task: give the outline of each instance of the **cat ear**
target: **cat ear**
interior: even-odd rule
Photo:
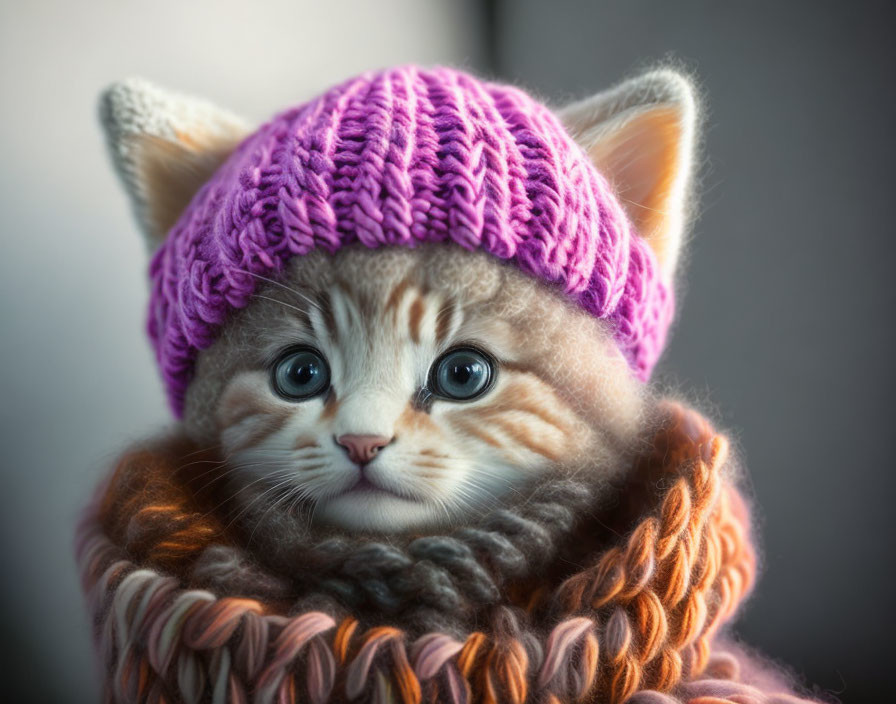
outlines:
[[[100,117],[115,166],[131,199],[140,226],[152,251],[160,244],[195,194],[250,130],[241,119],[205,101],[168,92],[144,80],[133,78],[114,84],[104,91],[100,99]]]
[[[598,170],[610,181],[638,234],[649,243],[667,277],[673,278],[690,212],[698,110],[695,87],[687,77],[671,69],[658,69],[623,83],[614,88],[563,108],[558,114],[571,135],[587,153]]]

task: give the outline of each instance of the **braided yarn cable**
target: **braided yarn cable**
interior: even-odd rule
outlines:
[[[672,315],[672,294],[647,243],[636,235],[611,188],[549,110],[515,87],[482,82],[463,72],[442,68],[428,70],[407,66],[355,77],[309,102],[282,112],[247,138],[196,195],[149,265],[152,290],[147,323],[174,412],[180,416],[197,352],[210,346],[231,311],[247,306],[259,277],[276,277],[290,259],[320,248],[331,253],[344,246],[414,246],[422,242],[447,242],[494,255],[555,286],[590,313],[611,323],[618,343],[636,375],[646,381],[661,352]]]
[[[497,584],[498,598],[480,611],[475,628],[418,631],[401,625],[400,619],[359,617],[337,599],[331,607],[305,609],[281,580],[249,561],[234,571],[235,588],[208,590],[190,583],[190,569],[208,549],[235,550],[221,524],[195,504],[184,487],[170,486],[166,492],[127,473],[121,464],[80,527],[77,551],[88,606],[94,619],[96,648],[107,674],[105,693],[106,702],[242,702],[258,704],[298,702],[374,702],[378,704],[571,702],[598,701],[613,704],[654,704],[746,702],[792,704],[801,700],[790,694],[770,694],[738,678],[737,662],[715,647],[716,633],[731,617],[752,584],[756,561],[749,539],[749,514],[725,469],[726,444],[695,412],[669,405],[670,420],[657,435],[652,453],[637,464],[640,492],[661,494],[639,513],[638,486],[631,489],[634,520],[625,536],[614,544],[594,543],[592,557],[582,569],[554,584],[545,583],[529,604],[517,603]],[[147,451],[138,458],[151,466],[154,457]]]
[[[389,541],[341,536],[308,543],[299,550],[290,545],[283,555],[277,555],[276,524],[252,527],[253,534],[269,545],[268,564],[300,564],[308,566],[304,587],[328,593],[350,608],[368,610],[388,616],[402,614],[408,621],[412,610],[418,620],[428,621],[431,627],[437,627],[447,618],[456,622],[473,619],[483,607],[500,603],[503,588],[507,583],[545,567],[556,554],[564,538],[593,500],[593,488],[567,478],[543,482],[518,508],[493,510],[476,524],[461,528],[449,534],[412,537],[391,536]]]

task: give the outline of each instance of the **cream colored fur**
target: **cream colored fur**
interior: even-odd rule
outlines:
[[[200,186],[206,181],[249,131],[248,126],[238,117],[206,101],[167,91],[139,78],[132,78],[113,84],[103,94],[100,101],[100,115],[113,161],[131,197],[135,214],[151,252],[159,245]]]

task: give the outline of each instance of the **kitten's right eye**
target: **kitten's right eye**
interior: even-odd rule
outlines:
[[[466,401],[479,397],[489,389],[494,379],[494,364],[486,354],[474,348],[460,347],[449,351],[437,360],[430,373],[430,386],[434,394],[453,401]]]
[[[272,384],[274,389],[280,396],[293,401],[305,400],[321,394],[329,388],[330,376],[329,368],[324,356],[312,347],[290,348],[279,357],[272,370]]]

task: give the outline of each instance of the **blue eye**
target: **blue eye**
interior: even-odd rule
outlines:
[[[470,400],[483,394],[491,387],[495,374],[494,363],[487,355],[473,348],[458,348],[448,352],[436,361],[431,371],[430,385],[434,394],[452,400]]]
[[[314,349],[308,348],[293,348],[282,355],[274,365],[272,373],[272,383],[276,392],[283,397],[290,400],[304,400],[318,395],[329,389],[330,375],[328,364],[322,355]]]

